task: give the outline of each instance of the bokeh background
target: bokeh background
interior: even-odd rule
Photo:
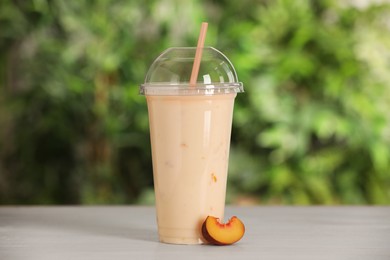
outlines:
[[[319,204],[390,204],[390,5],[384,1],[290,0],[79,0],[75,1],[53,0],[1,0],[0,8],[0,204],[152,204],[154,199],[147,109],[144,97],[138,94],[138,87],[155,57],[170,46],[195,46],[202,20],[210,23],[205,45],[217,47],[231,59],[247,91],[236,99],[233,124],[227,202],[237,204],[289,204],[296,205]]]

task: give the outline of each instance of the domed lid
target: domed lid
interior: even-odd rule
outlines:
[[[145,78],[145,83],[140,86],[140,93],[146,95],[209,95],[235,93],[244,92],[242,83],[238,81],[237,75],[232,64],[224,54],[212,47],[207,47],[203,48],[199,71],[196,84],[191,87],[189,83],[193,66],[196,49],[195,47],[183,47],[179,48],[169,48],[156,59],[151,66]]]

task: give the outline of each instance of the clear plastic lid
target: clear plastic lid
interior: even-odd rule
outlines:
[[[196,49],[195,47],[184,47],[180,48],[169,48],[156,59],[150,67],[145,79],[145,83],[140,86],[140,94],[147,95],[210,95],[221,94],[238,93],[244,91],[242,83],[238,81],[237,75],[232,64],[224,54],[212,47],[207,47],[203,48],[201,61],[196,85],[191,87],[189,83],[193,66]]]

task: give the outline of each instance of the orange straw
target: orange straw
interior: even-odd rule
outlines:
[[[201,26],[201,30],[199,35],[198,42],[196,50],[195,57],[192,70],[190,81],[190,86],[194,87],[196,85],[196,81],[198,76],[199,70],[202,54],[203,49],[207,31],[208,23],[204,22],[203,22]]]

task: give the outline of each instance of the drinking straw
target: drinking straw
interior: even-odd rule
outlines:
[[[194,87],[196,85],[196,81],[198,76],[199,70],[202,54],[203,49],[207,31],[208,23],[204,22],[203,22],[201,26],[201,28],[199,36],[196,50],[195,57],[192,70],[190,81],[190,86]]]

